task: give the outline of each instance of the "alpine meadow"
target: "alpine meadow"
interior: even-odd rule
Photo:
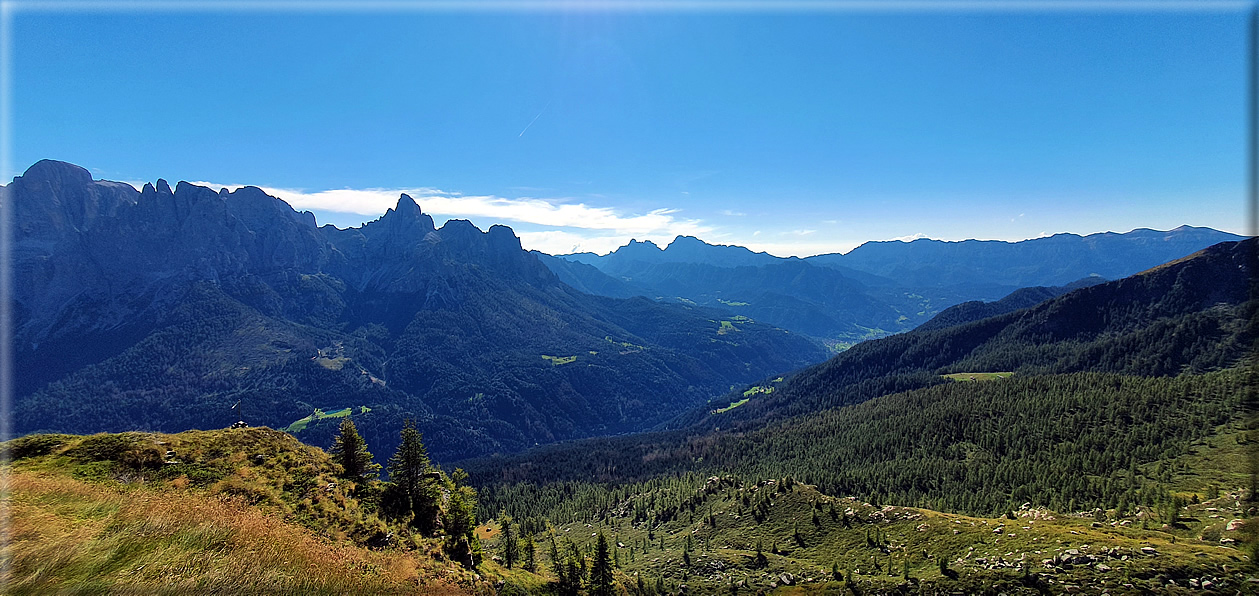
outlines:
[[[0,9],[0,225],[5,233],[0,390],[0,592],[11,594],[463,594],[490,595],[1259,594],[1259,239],[1254,235],[1256,8],[1248,2],[723,2],[271,3],[54,3],[14,0]]]

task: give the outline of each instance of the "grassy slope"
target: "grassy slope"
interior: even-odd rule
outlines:
[[[24,437],[24,448],[12,442],[15,460],[6,466],[5,489],[9,499],[11,569],[5,593],[30,594],[137,590],[146,593],[412,593],[418,586],[430,593],[470,593],[487,589],[476,576],[442,559],[438,545],[418,538],[376,551],[359,545],[375,531],[388,528],[349,495],[352,486],[336,478],[328,455],[274,430],[257,428],[220,431],[192,431],[173,435],[138,433],[81,437],[67,435]],[[161,464],[166,449],[174,450],[176,464]]]

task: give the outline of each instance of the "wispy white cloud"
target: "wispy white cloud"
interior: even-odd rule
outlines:
[[[805,236],[816,233],[816,230],[810,229],[800,229],[791,231],[791,233],[800,236]]]
[[[719,212],[723,215],[730,216],[746,216],[746,213],[742,212],[738,212],[726,209]]]
[[[808,242],[797,241],[793,242],[758,242],[753,240],[741,244],[754,251],[762,251],[776,256],[787,257],[791,256],[804,257],[821,254],[838,253],[847,253],[862,243],[844,240]]]
[[[536,250],[553,255],[583,252],[591,252],[599,254],[605,254],[627,244],[629,238],[617,235],[598,235],[583,231],[547,230],[543,231],[517,231],[524,249]],[[652,240],[660,244],[665,241],[651,238],[643,238]]]
[[[466,195],[429,188],[303,190],[268,187],[260,187],[264,192],[284,200],[296,209],[369,216],[378,216],[396,205],[400,194],[409,194],[420,206],[422,211],[431,215],[439,222],[451,218],[468,218],[484,229],[495,223],[522,224],[551,229],[518,233],[525,247],[555,254],[571,252],[576,245],[579,251],[607,252],[627,243],[631,238],[666,243],[678,235],[700,236],[712,232],[713,228],[699,219],[679,217],[677,209],[661,208],[642,213],[627,213],[611,207],[600,207],[559,199],[523,197],[507,198],[490,195]],[[243,185],[193,182],[198,185],[235,190]]]
[[[920,232],[911,235],[896,237],[888,239],[888,241],[892,241],[911,242],[911,241],[923,238],[929,238],[926,234]]]

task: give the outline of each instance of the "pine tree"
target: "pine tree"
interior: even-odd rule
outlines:
[[[502,550],[502,555],[505,565],[508,569],[512,568],[518,558],[519,552],[517,540],[512,527],[513,521],[511,517],[507,515],[503,515],[500,524],[500,539]]]
[[[350,418],[346,417],[342,421],[340,427],[340,434],[335,437],[330,452],[333,457],[333,461],[342,467],[342,477],[361,483],[376,477],[381,466],[373,462],[373,455],[369,452],[366,444],[357,431],[356,427]]]
[[[614,594],[613,581],[613,570],[607,540],[603,533],[599,532],[593,561],[591,569],[591,595],[596,596],[610,596]]]

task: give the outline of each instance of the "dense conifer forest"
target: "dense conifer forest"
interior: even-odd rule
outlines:
[[[1253,385],[1249,370],[1234,369],[1214,373],[1167,378],[1149,378],[1096,373],[1017,377],[994,381],[944,383],[927,388],[885,396],[858,405],[779,421],[750,432],[719,432],[698,436],[662,434],[653,442],[625,438],[583,442],[583,450],[555,446],[520,462],[495,462],[469,468],[480,483],[486,512],[504,510],[519,518],[536,516],[568,521],[604,515],[634,495],[647,494],[665,484],[683,495],[712,475],[728,472],[749,480],[790,476],[832,495],[853,495],[868,501],[971,514],[998,514],[1026,503],[1059,511],[1117,507],[1120,502],[1151,505],[1169,499],[1165,483],[1174,469],[1146,470],[1146,464],[1172,461],[1188,453],[1195,441],[1241,424],[1240,410],[1243,391]],[[631,500],[633,509],[645,516],[669,518],[682,506],[681,500]]]

